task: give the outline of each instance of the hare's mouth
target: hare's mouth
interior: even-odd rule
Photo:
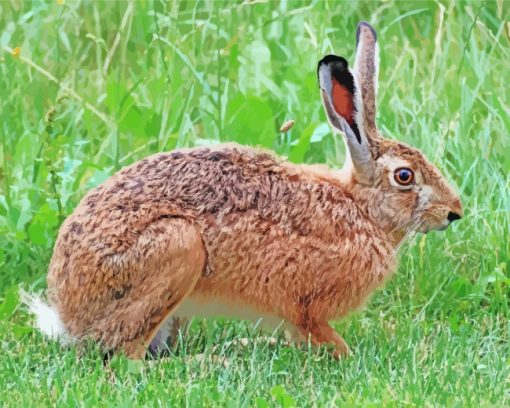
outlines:
[[[448,228],[451,223],[448,219],[442,222],[443,223],[432,225],[428,224],[424,224],[421,228],[421,232],[425,234],[432,231],[444,231]]]

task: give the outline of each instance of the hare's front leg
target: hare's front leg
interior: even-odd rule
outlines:
[[[332,345],[334,348],[332,355],[336,358],[346,357],[349,356],[350,352],[348,345],[343,339],[329,324],[329,323],[319,316],[313,314],[311,310],[307,310],[302,313],[303,318],[301,320],[296,326],[301,335],[306,339],[310,339],[313,346],[318,347],[322,345]]]
[[[205,264],[206,254],[200,233],[197,227],[188,221],[180,218],[165,218],[152,223],[142,234],[135,245],[126,252],[118,263],[119,267],[118,274],[131,277],[124,285],[124,291],[113,292],[111,301],[106,306],[103,318],[98,320],[92,329],[93,336],[105,346],[116,351],[124,351],[128,357],[136,359],[144,357],[147,348],[163,323],[183,299],[191,292],[202,273]]]

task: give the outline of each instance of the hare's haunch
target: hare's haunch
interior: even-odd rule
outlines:
[[[329,54],[319,62],[318,75],[321,95],[327,116],[334,129],[343,133],[348,155],[344,168],[338,172],[319,166],[294,165],[268,153],[237,145],[182,150],[154,155],[123,169],[84,197],[74,212],[61,227],[49,269],[47,295],[50,307],[36,298],[31,308],[39,315],[38,326],[50,335],[65,334],[66,339],[96,339],[106,348],[125,352],[131,357],[140,358],[170,317],[229,316],[257,320],[262,318],[264,324],[285,327],[297,341],[310,339],[314,345],[333,344],[336,356],[348,353],[348,347],[340,336],[329,326],[328,321],[340,318],[363,302],[396,268],[395,252],[408,234],[446,228],[450,222],[463,216],[460,200],[437,169],[418,150],[382,137],[375,124],[378,61],[376,32],[366,23],[359,23],[355,72],[350,70],[344,58]]]

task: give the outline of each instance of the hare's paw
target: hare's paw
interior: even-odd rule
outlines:
[[[185,336],[187,335],[188,323],[189,323],[188,319],[174,316],[170,316],[163,324],[151,342],[148,348],[148,351],[151,358],[159,358],[167,356],[178,344],[180,335]]]
[[[325,321],[315,320],[305,322],[308,324],[299,325],[298,328],[304,337],[310,340],[311,344],[316,347],[325,346],[332,346],[331,355],[337,359],[348,357],[351,353],[347,344],[339,334]]]

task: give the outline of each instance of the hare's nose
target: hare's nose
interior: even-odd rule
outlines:
[[[454,221],[462,218],[461,215],[457,214],[458,213],[452,212],[450,210],[447,217],[448,221],[452,222]]]
[[[463,217],[464,213],[463,207],[461,202],[460,199],[457,199],[452,202],[451,202],[449,206],[449,210],[450,210],[447,216],[447,218],[450,222],[461,219]]]

